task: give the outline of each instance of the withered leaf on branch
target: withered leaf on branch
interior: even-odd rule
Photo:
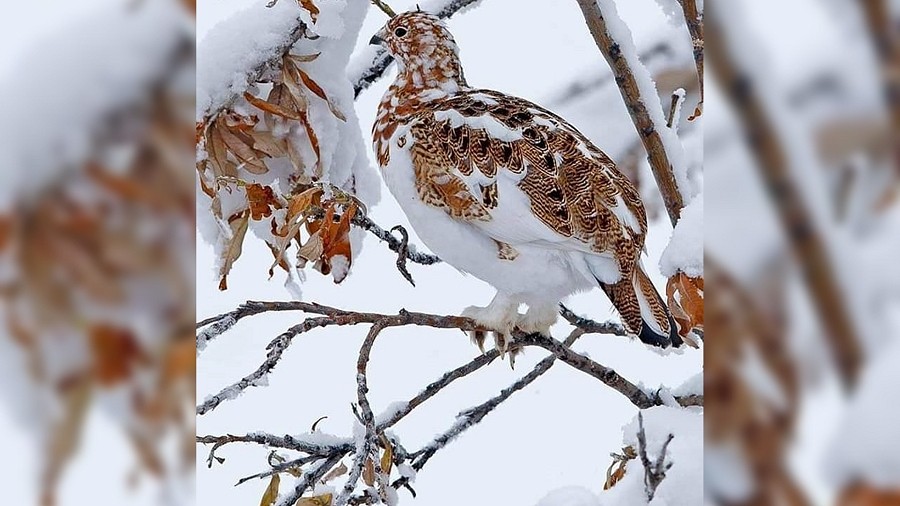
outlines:
[[[327,473],[321,480],[322,483],[326,483],[333,479],[343,475],[343,474],[347,473],[348,469],[346,465],[342,462],[339,466],[334,468]]]
[[[666,291],[668,304],[673,317],[679,325],[679,333],[682,337],[686,337],[694,327],[702,330],[704,317],[703,278],[691,278],[680,271],[668,279]]]
[[[271,477],[270,481],[260,501],[260,506],[272,506],[276,501],[278,496],[280,481],[280,477],[278,473],[274,473]]]
[[[366,459],[364,467],[362,474],[362,478],[365,484],[369,486],[374,486],[375,482],[375,471],[373,459],[369,458],[370,459]]]
[[[301,498],[295,503],[295,506],[332,506],[333,497],[331,493],[327,493],[325,494],[313,497]]]
[[[222,253],[220,273],[220,277],[219,290],[227,290],[227,276],[236,260],[240,257],[242,250],[242,244],[248,228],[250,213],[249,209],[244,211],[229,218],[229,223],[232,235]]]
[[[309,12],[311,18],[314,23],[317,21],[317,18],[320,11],[312,0],[298,0],[300,6]]]
[[[390,476],[393,463],[393,447],[388,439],[382,434],[381,439],[385,449],[382,455],[381,462],[380,462],[382,471],[385,476],[388,477]]]
[[[273,189],[269,186],[265,186],[255,183],[246,185],[245,189],[251,215],[251,219],[258,221],[263,219],[272,215],[272,210],[282,208],[281,204],[276,197]]]

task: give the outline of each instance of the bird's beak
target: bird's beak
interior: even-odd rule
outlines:
[[[377,31],[369,41],[370,45],[377,45],[384,46],[385,38],[386,27],[382,27],[379,31]]]

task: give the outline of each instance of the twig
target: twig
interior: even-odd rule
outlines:
[[[366,372],[367,366],[374,341],[382,330],[388,325],[384,322],[376,322],[370,329],[360,349],[357,364],[357,401],[360,412],[359,417],[365,431],[361,441],[357,446],[356,453],[350,475],[341,492],[334,501],[335,506],[345,506],[350,499],[362,472],[366,465],[366,461],[371,458],[371,454],[376,445],[376,428],[373,413],[367,397],[368,390]]]
[[[336,452],[322,460],[311,468],[303,473],[301,477],[295,485],[294,489],[281,500],[278,503],[279,506],[289,506],[294,505],[307,489],[313,486],[319,480],[342,459],[346,452]]]
[[[596,0],[577,0],[590,31],[597,45],[613,72],[621,94],[626,104],[639,136],[648,154],[648,158],[673,227],[677,223],[684,202],[673,173],[671,158],[657,128],[664,125],[655,125],[647,107],[660,107],[657,98],[642,96],[640,87],[619,42],[614,39],[607,26],[607,21]],[[649,105],[651,100],[657,102]]]
[[[219,459],[215,454],[216,450],[225,445],[238,442],[245,443],[252,443],[272,448],[279,448],[303,452],[312,455],[328,456],[336,452],[349,452],[354,447],[349,440],[344,440],[332,445],[326,445],[307,441],[301,438],[288,435],[280,436],[259,432],[255,432],[244,436],[234,435],[216,436],[208,435],[196,437],[196,442],[204,444],[212,444],[207,460],[208,467],[212,467],[213,461]]]
[[[437,380],[430,384],[418,394],[405,404],[402,409],[397,410],[389,417],[377,424],[378,431],[381,432],[394,425],[420,405],[435,395],[451,383],[456,380],[474,372],[495,360],[501,355],[496,349],[492,349],[483,354],[479,355],[474,359],[466,364],[444,374]]]
[[[704,99],[704,44],[703,21],[703,15],[698,9],[696,0],[678,0],[682,8],[686,24],[692,40],[692,51],[697,71],[699,82],[699,95],[700,99],[695,112],[687,119],[691,121],[702,114]]]
[[[371,0],[371,3],[377,7],[381,10],[390,18],[396,17],[396,12],[388,5],[382,0]]]
[[[437,437],[430,443],[412,455],[414,459],[412,467],[417,471],[421,470],[430,458],[439,450],[466,430],[480,422],[486,415],[516,392],[523,389],[549,370],[553,365],[558,357],[553,354],[540,362],[527,374],[492,398],[483,403],[459,413],[455,422],[449,429]],[[561,346],[568,348],[585,332],[580,329],[575,329]]]
[[[402,255],[410,261],[423,265],[431,265],[442,262],[440,258],[436,256],[415,251],[410,251],[407,241],[408,236],[405,230],[402,226],[395,226],[391,230],[401,229],[404,240],[399,240],[390,233],[378,225],[366,216],[358,214],[350,223],[371,233],[386,243],[391,250]]]
[[[577,315],[563,304],[559,305],[561,316],[574,326],[582,329],[589,333],[610,334],[620,336],[628,336],[627,332],[622,324],[608,321],[602,323]]]
[[[670,433],[661,448],[655,463],[651,463],[647,453],[647,449],[646,436],[643,421],[642,411],[638,415],[639,429],[637,434],[639,458],[644,468],[644,476],[645,492],[648,502],[652,500],[655,494],[657,488],[666,476],[666,472],[672,467],[672,462],[665,463],[665,458],[668,446],[675,436]]]
[[[408,238],[408,233],[404,227],[400,225],[397,225],[391,229],[391,232],[399,231],[402,237],[397,253],[399,254],[396,263],[396,267],[404,277],[409,281],[411,285],[415,287],[415,283],[406,266],[406,262],[409,254]]]

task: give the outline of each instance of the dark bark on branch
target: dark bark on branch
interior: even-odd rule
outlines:
[[[647,448],[646,435],[643,422],[643,416],[640,411],[638,415],[639,429],[637,433],[638,447],[638,453],[642,464],[644,468],[644,481],[646,498],[648,502],[652,501],[657,488],[666,476],[666,472],[673,466],[672,462],[665,463],[665,459],[668,446],[675,436],[670,433],[662,446],[655,462],[651,463],[647,453]]]
[[[695,112],[689,119],[694,119],[702,113],[704,97],[704,44],[703,21],[703,14],[698,10],[696,0],[679,0],[684,16],[686,24],[692,40],[692,51],[696,67],[699,80],[699,94],[700,98],[699,103]]]
[[[613,72],[621,94],[626,104],[638,134],[648,154],[648,160],[663,198],[671,222],[673,226],[677,223],[684,203],[673,173],[671,162],[662,140],[647,109],[648,100],[658,101],[658,97],[643,97],[633,72],[621,51],[620,45],[608,30],[606,22],[596,0],[577,0],[589,29],[597,45]]]

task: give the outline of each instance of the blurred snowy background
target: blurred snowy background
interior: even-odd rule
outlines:
[[[416,478],[417,500],[400,490],[401,502],[434,505],[478,504],[543,505],[639,504],[642,499],[640,466],[629,469],[633,481],[603,493],[611,454],[634,442],[636,408],[620,394],[561,363],[528,388],[514,396],[440,452]],[[639,182],[652,219],[645,263],[661,292],[666,285],[657,265],[672,231],[636,133],[608,67],[595,46],[576,2],[486,0],[449,20],[470,83],[531,99],[562,115],[591,138]],[[297,337],[263,388],[253,388],[197,418],[197,434],[305,433],[319,417],[318,431],[349,437],[355,420],[348,404],[356,399],[356,358],[365,328],[326,328]],[[470,304],[485,304],[493,294],[490,287],[443,264],[431,266],[409,265],[418,287],[413,288],[394,268],[396,255],[368,234],[348,276],[340,285],[308,268],[300,287],[303,299],[347,309],[393,313],[402,308],[437,314],[456,314]],[[685,87],[689,97],[678,128],[688,154],[691,195],[702,191],[702,135],[698,124],[685,121],[697,102],[698,91],[690,38],[680,17],[670,16],[654,0],[633,0],[615,3],[634,35],[638,50],[659,85],[662,106],[667,112],[673,90]],[[395,401],[408,399],[441,374],[474,358],[479,352],[460,331],[397,327],[386,332],[376,344],[369,367],[369,399],[377,415]],[[264,242],[248,238],[228,277],[228,290],[219,292],[222,242],[209,218],[210,202],[201,195],[198,210],[203,236],[197,240],[197,319],[228,312],[247,300],[291,300],[295,292],[284,287],[285,273],[279,270],[267,281],[272,254]],[[269,313],[244,320],[214,341],[198,356],[197,391],[200,402],[255,370],[265,358],[267,343],[303,317],[292,313]],[[198,3],[198,96],[215,96],[215,76],[230,76],[225,68],[247,58],[241,49],[274,41],[236,37],[243,26],[261,26],[265,1],[207,0]],[[454,384],[394,428],[407,449],[418,448],[449,427],[458,412],[488,399],[530,370],[546,353],[531,348],[517,359],[515,371],[500,361]],[[575,348],[647,388],[674,388],[691,379],[690,389],[699,388],[703,351],[691,348],[659,354],[636,341],[604,335],[584,336]],[[671,479],[661,485],[656,503],[693,505],[702,502],[702,417],[698,411],[659,407],[647,411],[648,430],[675,433]],[[197,446],[197,496],[200,503],[245,504],[260,500],[268,480],[252,480],[235,488],[236,479],[266,470],[266,448],[229,445],[216,452],[226,462],[207,468],[207,447]],[[359,179],[381,184],[368,143],[377,105],[394,74],[392,70],[351,104],[349,97],[329,95],[348,116],[354,106],[368,159],[354,167]],[[385,228],[408,222],[385,188],[376,204],[377,189],[356,187],[372,219]],[[603,293],[594,291],[568,301],[574,311],[602,321],[615,317]],[[370,6],[363,21],[350,66],[359,69],[369,37],[387,21],[382,11]],[[334,34],[335,25],[322,2],[324,30]],[[283,0],[273,10],[299,10],[295,2]],[[311,66],[312,78],[329,80],[321,67]],[[416,7],[414,2],[389,2],[398,11]],[[334,122],[325,107],[318,103],[324,125]],[[265,238],[269,228],[266,220],[252,231]],[[568,325],[559,324],[553,333],[561,340]],[[295,52],[318,51],[319,40]],[[225,79],[240,93],[243,79]],[[198,120],[206,113],[203,99],[198,101]],[[280,168],[271,164],[262,181]],[[411,232],[410,243],[421,244]]]

